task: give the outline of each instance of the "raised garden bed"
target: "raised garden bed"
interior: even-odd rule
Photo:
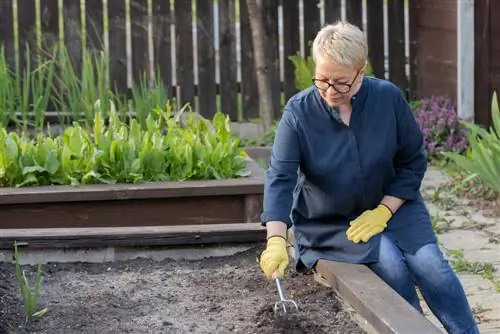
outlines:
[[[48,264],[44,270],[45,277],[40,300],[40,308],[48,308],[46,315],[25,327],[13,265],[0,262],[0,303],[6,306],[0,309],[0,331],[11,329],[16,333],[53,333],[57,332],[76,333],[138,333],[151,332],[174,333],[319,333],[339,333],[352,334],[364,332],[351,317],[333,291],[314,282],[311,277],[289,272],[283,283],[287,295],[298,303],[300,310],[294,317],[274,319],[272,308],[278,296],[274,282],[266,280],[256,262],[256,257],[265,245],[260,245],[254,249],[232,256],[193,261],[176,262],[169,260],[158,262],[143,259],[103,264]],[[29,268],[27,272],[35,272]]]
[[[107,185],[61,186],[15,188],[0,188],[0,229],[74,228],[111,227],[198,225],[207,224],[233,224],[258,222],[261,210],[264,178],[264,171],[255,161],[248,159],[247,167],[251,173],[249,177],[227,180],[217,180]]]

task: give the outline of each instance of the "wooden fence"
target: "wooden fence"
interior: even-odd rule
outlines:
[[[475,86],[475,100],[476,122],[489,127],[493,124],[491,110],[491,104],[493,91],[497,91],[497,96],[500,101],[500,21],[497,20],[500,15],[500,3],[497,1],[480,1],[475,3]]]
[[[0,5],[0,38],[5,48],[6,58],[10,65],[22,69],[24,65],[22,57],[26,43],[37,46],[64,41],[74,63],[81,64],[83,46],[104,51],[109,57],[109,79],[116,92],[127,94],[143,73],[152,76],[160,74],[170,97],[175,98],[182,104],[190,101],[203,116],[211,117],[217,109],[227,114],[234,120],[247,120],[258,117],[258,93],[254,67],[250,26],[245,0],[80,0],[18,0],[1,0]],[[272,77],[273,102],[278,106],[295,92],[293,63],[286,58],[299,52],[303,55],[309,55],[309,43],[322,25],[343,18],[365,29],[369,42],[371,62],[375,76],[387,78],[409,93],[415,82],[412,63],[412,31],[411,26],[412,8],[406,8],[404,0],[264,0],[264,13],[268,52],[266,56]]]

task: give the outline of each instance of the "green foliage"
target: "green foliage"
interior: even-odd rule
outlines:
[[[36,311],[37,306],[43,279],[43,269],[41,263],[39,263],[37,269],[35,277],[35,286],[32,288],[29,283],[24,270],[21,269],[20,258],[20,254],[16,243],[14,246],[14,255],[16,271],[16,277],[19,282],[20,286],[20,291],[23,302],[25,312],[26,316],[26,322],[28,322],[35,318],[41,317],[47,312],[46,308]]]
[[[289,56],[289,60],[292,61],[294,66],[295,84],[296,89],[301,90],[308,88],[312,83],[311,81],[313,77],[314,69],[315,64],[312,56],[303,57],[299,54],[295,55]]]
[[[479,178],[488,186],[496,192],[500,192],[500,115],[497,96],[495,91],[492,100],[492,112],[493,126],[488,131],[482,127],[471,122],[462,122],[468,130],[468,135],[469,147],[465,155],[452,152],[447,152],[441,153],[452,160],[462,169],[470,173],[470,177],[467,181],[475,178]]]
[[[312,85],[312,79],[314,75],[314,70],[315,64],[312,56],[304,57],[298,54],[287,57],[293,63],[294,67],[295,81],[295,85],[296,89],[301,90],[308,88]],[[373,76],[373,72],[372,67],[370,61],[368,61],[365,71],[365,75]]]
[[[150,114],[146,119],[144,128],[134,118],[127,123],[121,121],[114,110],[109,111],[109,125],[105,126],[101,113],[97,112],[94,117],[92,130],[88,130],[75,122],[73,126],[67,127],[62,135],[56,137],[40,134],[35,138],[0,129],[0,141],[5,143],[0,149],[0,187],[16,187],[66,184],[71,185],[103,183],[107,184],[122,183],[135,183],[143,181],[171,181],[223,179],[247,176],[244,151],[239,147],[239,139],[232,136],[229,119],[219,112],[214,117],[212,121],[196,118],[191,114],[182,125],[181,118],[185,109],[173,116],[171,106],[167,103],[165,111],[159,108],[154,110],[157,115]]]

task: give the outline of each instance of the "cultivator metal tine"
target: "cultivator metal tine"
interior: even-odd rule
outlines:
[[[278,313],[279,309],[283,309],[283,313],[287,313],[287,304],[289,304],[296,310],[294,311],[298,311],[298,307],[296,302],[294,300],[288,299],[285,298],[285,295],[283,290],[278,272],[275,272],[273,276],[276,283],[279,295],[280,301],[276,302],[274,306],[274,313]]]

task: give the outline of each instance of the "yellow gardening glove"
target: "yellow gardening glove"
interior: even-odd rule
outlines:
[[[262,270],[268,279],[273,279],[273,275],[276,270],[278,270],[280,277],[283,277],[285,268],[289,265],[289,261],[286,244],[286,240],[284,238],[277,236],[273,236],[268,239],[266,249],[262,253],[260,257],[260,266]]]
[[[350,226],[346,233],[349,240],[355,243],[359,243],[361,241],[366,242],[375,235],[380,233],[386,229],[388,221],[392,218],[392,214],[390,210],[384,205],[379,205],[378,207],[372,210],[367,210],[356,219],[350,223]]]

